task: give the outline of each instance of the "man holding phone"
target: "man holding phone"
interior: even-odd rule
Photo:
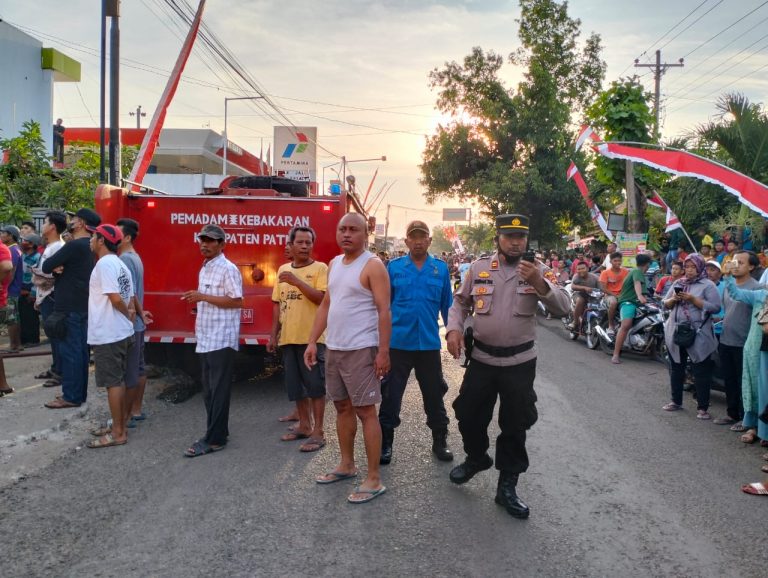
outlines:
[[[457,360],[461,354],[465,321],[471,315],[473,319],[474,346],[459,394],[453,405],[466,454],[466,460],[450,472],[450,480],[457,484],[466,483],[479,472],[490,468],[495,462],[487,453],[489,446],[488,431],[497,397],[501,400],[498,419],[501,432],[496,442],[496,467],[500,472],[495,501],[515,518],[528,518],[530,508],[517,496],[516,489],[519,475],[527,470],[529,464],[526,448],[526,433],[537,421],[536,394],[533,387],[535,377],[537,352],[534,347],[537,303],[540,299],[555,316],[565,316],[570,308],[570,299],[564,288],[559,286],[551,270],[535,260],[534,252],[526,251],[529,230],[528,218],[522,215],[509,214],[496,217],[497,251],[489,257],[480,258],[472,264],[462,285],[456,293],[449,314],[446,339],[449,351]]]

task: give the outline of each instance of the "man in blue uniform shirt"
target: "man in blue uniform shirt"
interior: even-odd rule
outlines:
[[[449,422],[443,399],[448,388],[443,378],[440,354],[441,344],[438,325],[438,314],[447,324],[448,312],[452,303],[451,282],[447,264],[427,254],[431,243],[428,226],[423,221],[412,221],[406,228],[406,243],[410,254],[390,261],[388,265],[391,288],[392,333],[390,354],[391,370],[382,384],[382,401],[379,412],[383,440],[380,464],[388,464],[392,460],[394,431],[399,425],[402,399],[410,373],[414,369],[422,394],[428,427],[432,430],[433,440],[432,450],[440,461],[450,461],[454,456],[447,447],[447,430]]]

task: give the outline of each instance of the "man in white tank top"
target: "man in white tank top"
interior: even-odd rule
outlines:
[[[382,262],[365,248],[368,233],[366,219],[358,213],[349,213],[340,220],[337,230],[337,242],[344,253],[332,260],[329,266],[328,287],[317,313],[304,356],[305,363],[310,367],[317,363],[317,341],[327,327],[325,372],[327,393],[334,403],[337,413],[337,433],[340,445],[341,461],[332,471],[315,479],[321,485],[356,477],[357,473],[354,457],[354,445],[358,417],[362,424],[368,468],[366,478],[348,498],[348,502],[357,504],[371,501],[386,490],[380,479],[379,464],[382,437],[376,407],[381,401],[380,381],[390,369],[389,348],[391,334],[390,289],[388,274]]]

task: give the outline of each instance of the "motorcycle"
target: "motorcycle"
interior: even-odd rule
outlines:
[[[581,326],[578,325],[578,320],[574,321],[575,301],[575,293],[571,294],[572,303],[569,314],[563,321],[569,333],[569,339],[576,341],[580,335],[585,336],[588,348],[593,349],[597,348],[599,342],[595,327],[599,322],[601,309],[604,316],[607,309],[603,304],[603,291],[599,289],[593,289],[588,295],[587,301],[581,322]]]
[[[664,321],[661,304],[650,300],[645,304],[638,304],[632,326],[629,331],[624,343],[622,350],[649,356],[659,361],[666,362],[668,355],[664,335]],[[609,335],[607,331],[609,325],[606,311],[605,316],[594,328],[599,340],[599,344],[605,353],[613,354],[615,342]],[[614,326],[619,327],[620,322],[617,314]]]

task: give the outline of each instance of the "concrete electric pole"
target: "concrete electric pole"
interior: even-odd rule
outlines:
[[[633,166],[631,161],[626,161],[626,185],[629,232],[634,233],[641,233],[646,231],[645,212],[645,201],[635,184],[633,172]],[[654,131],[653,138],[657,143],[660,139],[660,116],[661,78],[668,68],[683,67],[684,63],[682,58],[675,64],[661,63],[661,51],[657,50],[655,54],[655,63],[641,64],[637,58],[634,64],[635,68],[653,68],[655,82],[654,103]]]
[[[139,105],[136,110],[135,112],[129,112],[130,117],[131,116],[136,116],[136,129],[141,129],[140,122],[141,117],[146,117],[146,113],[142,111],[142,107],[143,106]]]

